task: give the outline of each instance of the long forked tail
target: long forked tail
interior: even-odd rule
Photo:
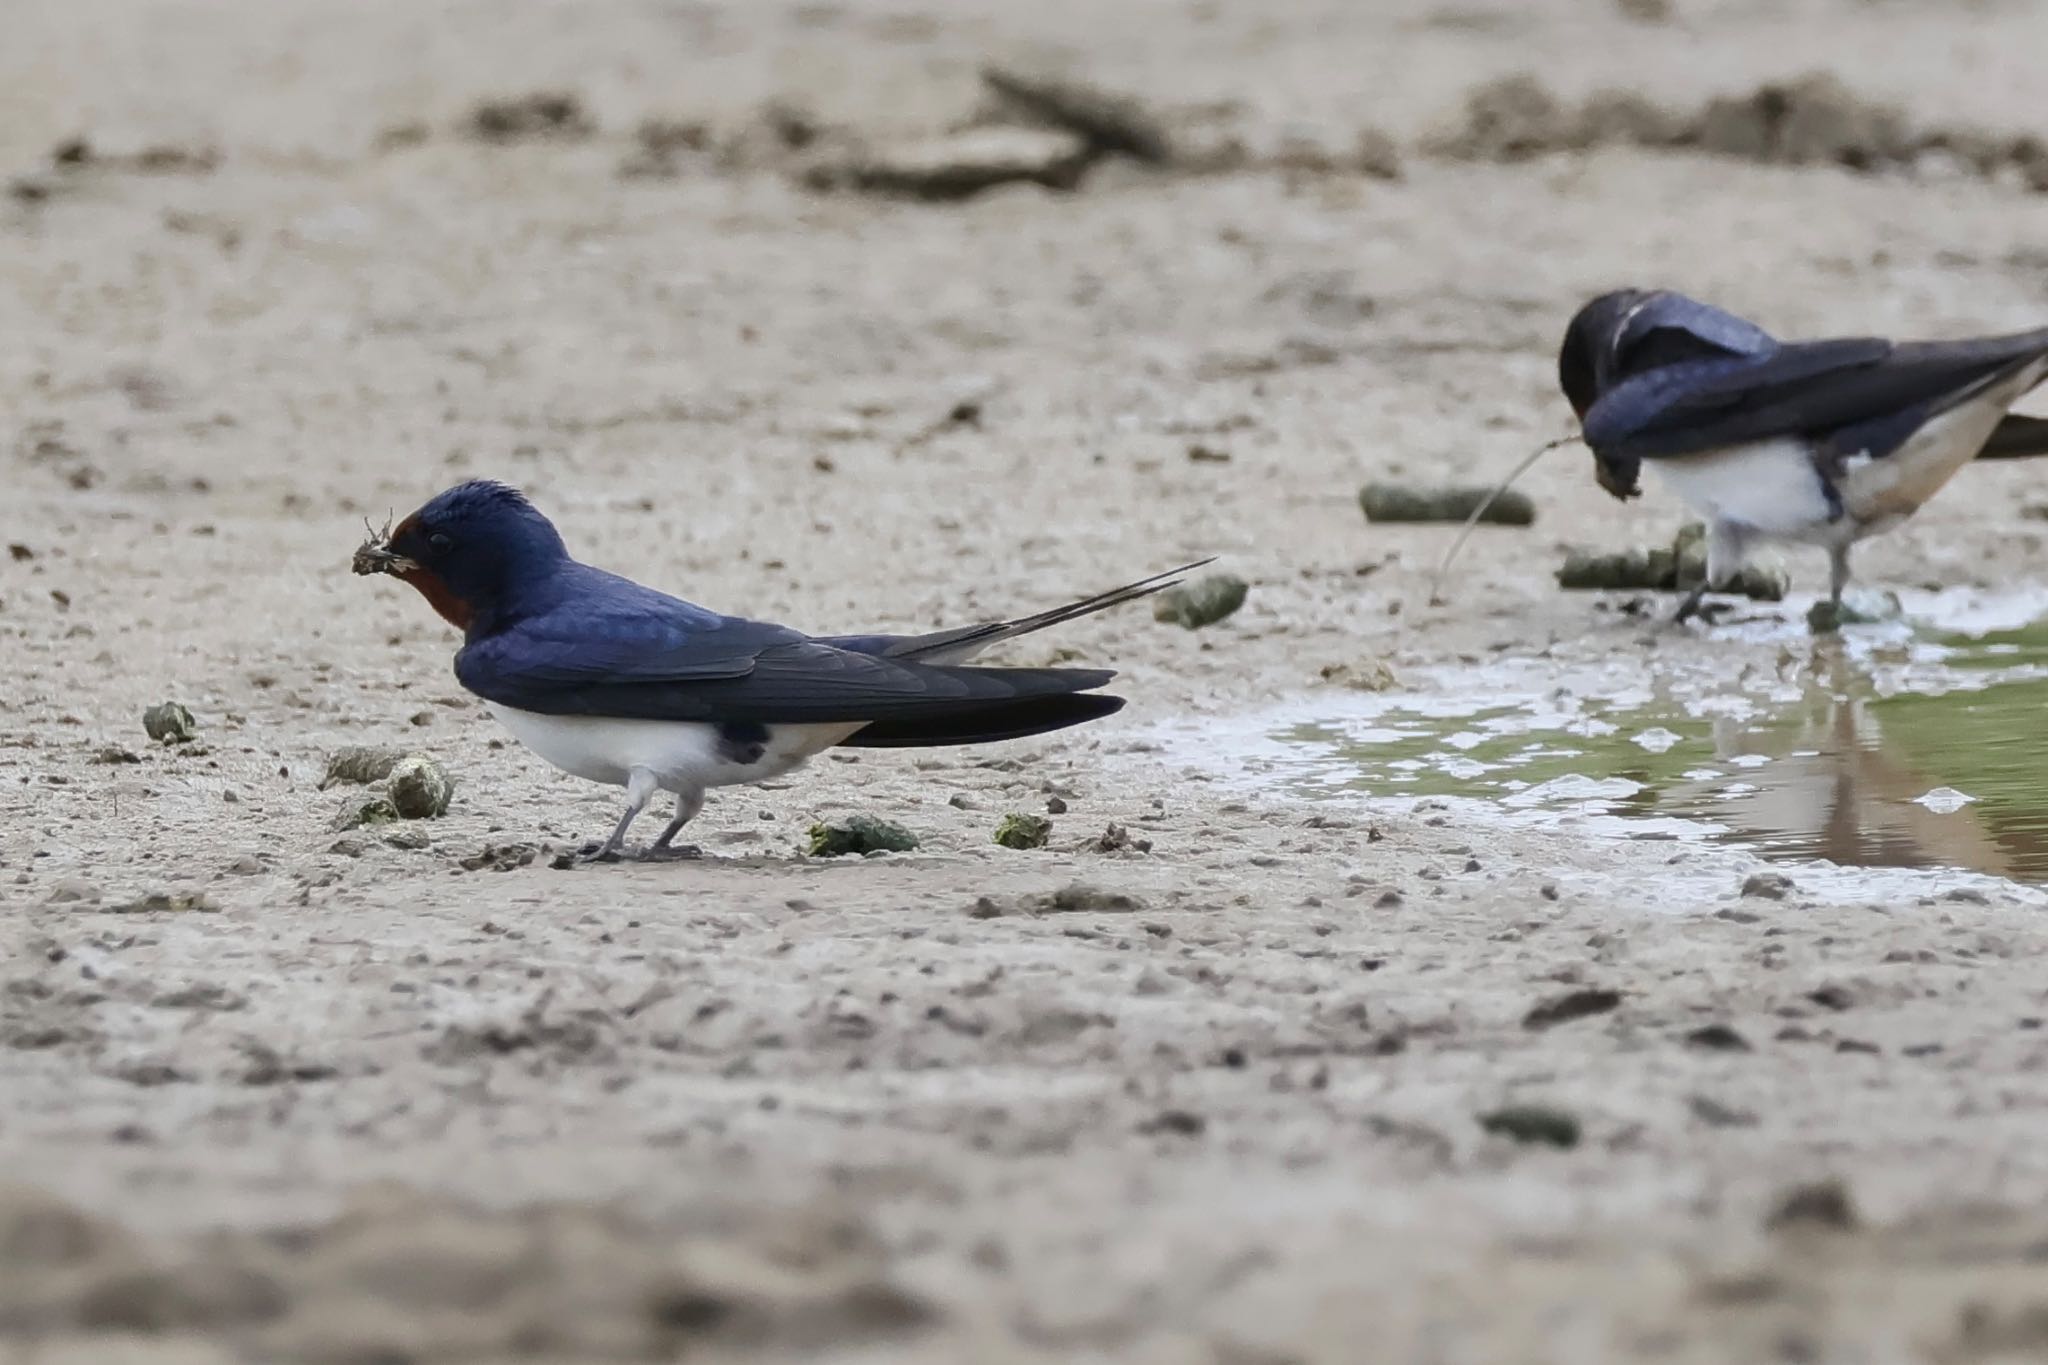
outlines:
[[[1123,698],[1091,691],[1023,696],[976,707],[870,723],[841,743],[844,748],[893,748],[985,743],[1033,736],[1091,721],[1117,712],[1124,706]]]
[[[826,638],[822,642],[844,649],[927,663],[956,664],[966,661],[993,644],[1035,632],[1157,593],[1178,583],[1182,575],[1214,562],[1210,557],[1054,608],[1020,618],[914,636],[867,636]]]
[[[2048,454],[2048,419],[2008,413],[2002,420],[1978,455],[1978,459],[1999,459],[2024,458]]]

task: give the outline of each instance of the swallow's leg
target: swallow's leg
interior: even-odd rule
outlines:
[[[1685,598],[1673,619],[1673,625],[1682,624],[1695,615],[1704,615],[1703,599],[1710,590],[1721,591],[1738,579],[1746,560],[1745,527],[1722,519],[1709,524],[1706,543],[1706,562],[1704,579]],[[1717,607],[1716,612],[1726,608]]]
[[[658,788],[658,782],[653,772],[643,768],[636,768],[631,771],[627,785],[627,805],[612,833],[602,844],[579,852],[578,860],[588,862],[612,861],[618,858],[629,828],[645,808]]]
[[[1843,595],[1850,579],[1849,546],[1846,542],[1829,548],[1830,564],[1831,604],[1839,616]]]
[[[1703,580],[1686,595],[1672,619],[1672,625],[1681,625],[1700,612],[1703,600],[1708,590],[1707,582]]]
[[[678,795],[674,818],[641,857],[643,861],[659,861],[693,859],[701,856],[701,849],[694,845],[675,846],[671,843],[688,822],[700,813],[705,803],[706,795],[704,789],[698,788]]]

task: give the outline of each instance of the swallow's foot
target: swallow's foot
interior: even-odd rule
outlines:
[[[1676,628],[1695,618],[1710,626],[1716,624],[1719,618],[1735,608],[1733,602],[1706,600],[1706,589],[1701,587],[1688,594],[1672,617],[1670,624]]]
[[[638,855],[638,861],[654,863],[693,860],[700,859],[703,855],[701,847],[696,845],[665,845],[657,844],[649,847]]]

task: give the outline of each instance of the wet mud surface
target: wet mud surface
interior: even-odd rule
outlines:
[[[1741,668],[1629,666],[1579,657],[1438,670],[1364,700],[1309,696],[1240,719],[1238,753],[1211,728],[1195,736],[1167,724],[1177,750],[1250,788],[1278,785],[1388,813],[1455,799],[1462,820],[1582,825],[1592,816],[1606,838],[1709,840],[1791,863],[1962,871],[2033,884],[2048,881],[2048,792],[2039,779],[2048,757],[2032,720],[2048,700],[2039,594],[2023,592],[1999,600],[1922,594],[1907,617],[1853,629],[1847,638],[1802,641],[1799,611],[1763,613],[1721,633],[1779,645],[1776,660],[1750,659]]]

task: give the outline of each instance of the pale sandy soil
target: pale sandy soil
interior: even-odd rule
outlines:
[[[1576,3],[552,4],[15,0],[0,21],[0,172],[42,176],[50,198],[0,203],[0,539],[25,547],[0,565],[0,1359],[142,1361],[854,1356],[890,1361],[1977,1361],[2048,1351],[2045,922],[2031,892],[1918,889],[1741,898],[1745,855],[1302,802],[1160,749],[1156,731],[1322,690],[1327,665],[1405,669],[1505,656],[1727,658],[1730,668],[1799,669],[1808,652],[1660,636],[1551,585],[1560,547],[1668,535],[1677,510],[1658,495],[1620,510],[1567,452],[1531,473],[1540,524],[1476,541],[1444,607],[1425,588],[1446,532],[1366,527],[1352,497],[1366,476],[1488,478],[1567,423],[1550,360],[1570,310],[1602,286],[1663,282],[1798,331],[1968,332],[2038,324],[2048,312],[2048,196],[1969,178],[1879,176],[1613,148],[1494,167],[1422,154],[1477,82],[1532,66],[1567,97],[1616,84],[1682,105],[1818,68],[1926,123],[2043,134],[2038,6],[1676,1],[1665,23]],[[1254,584],[1238,617],[1194,635],[1130,609],[1027,642],[1009,657],[1114,664],[1131,707],[1100,727],[997,748],[826,761],[775,789],[715,795],[696,866],[464,870],[487,847],[581,841],[611,821],[614,801],[511,748],[450,677],[451,633],[400,585],[346,574],[361,524],[475,474],[525,485],[586,557],[707,603],[821,629],[951,624],[1038,606],[1208,553]],[[965,117],[986,59],[1071,62],[1111,86],[1241,135],[1254,164],[1206,176],[1103,164],[1076,194],[1010,188],[958,206],[806,192],[760,127],[763,101],[802,102],[839,136],[930,132]],[[1858,563],[1873,582],[1999,586],[2035,571],[2037,470],[1978,469]],[[336,847],[325,755],[357,741],[428,748],[462,783],[426,848]],[[580,94],[595,135],[490,147],[460,131],[477,99],[557,88]],[[889,814],[925,836],[918,854],[822,864],[796,856],[813,818]],[[1367,127],[1408,149],[1401,181],[1261,165],[1286,135],[1344,149]],[[702,118],[731,155],[685,155],[671,178],[621,178],[636,123]],[[52,147],[82,133],[111,158],[157,144],[219,153],[215,168],[43,170]],[[1489,1137],[1475,1116],[1525,1100],[1571,1110],[1584,1136],[1566,1152]],[[1765,1226],[1789,1190],[1839,1179],[1854,1216]],[[994,848],[995,820],[1064,800],[1049,850]],[[199,715],[198,747],[150,745],[139,712],[172,696]],[[1527,1014],[1575,991],[1618,991],[1615,1008],[1539,1029]],[[1079,879],[1112,900],[1046,912],[1042,898]],[[120,910],[150,893],[208,898],[203,910]],[[1095,852],[1111,822],[1151,852]],[[963,397],[982,402],[979,429],[941,422]]]

